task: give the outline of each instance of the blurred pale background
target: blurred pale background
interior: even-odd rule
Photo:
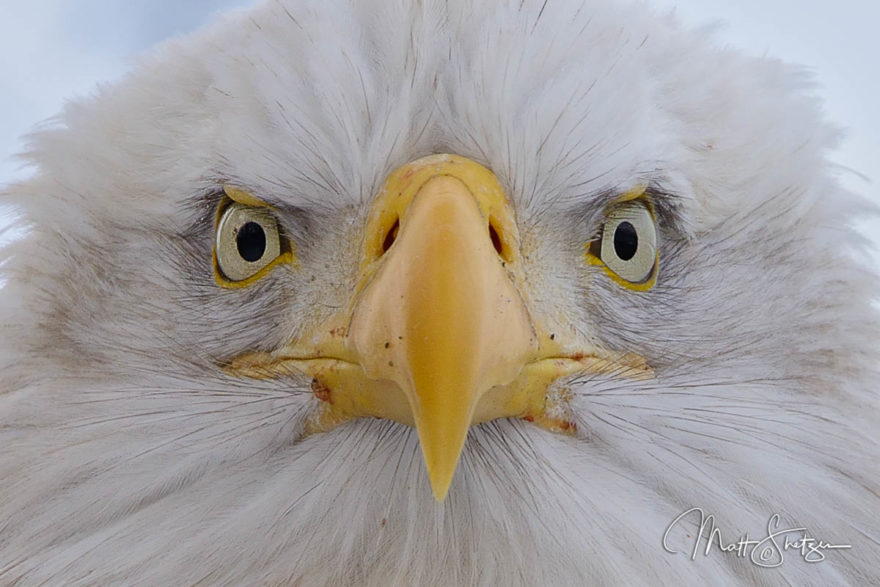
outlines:
[[[220,10],[251,5],[253,0],[40,0],[36,2],[0,0],[0,185],[28,175],[11,156],[22,148],[19,138],[37,123],[58,112],[67,98],[88,94],[96,83],[115,80],[127,69],[131,57],[163,39],[198,28]],[[875,35],[880,16],[880,2],[874,0],[659,0],[649,0],[646,5],[674,11],[688,26],[727,23],[715,33],[720,43],[737,46],[755,55],[767,54],[809,67],[814,73],[827,106],[828,117],[848,130],[847,138],[833,159],[842,166],[840,180],[851,189],[866,195],[880,205],[880,108],[880,80]],[[861,228],[880,246],[880,219],[865,222]],[[0,208],[0,227],[12,222],[8,211]],[[880,253],[874,251],[873,263],[880,270]],[[8,230],[1,240],[16,233]]]

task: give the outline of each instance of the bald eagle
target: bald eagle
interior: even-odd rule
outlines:
[[[874,277],[855,261],[852,222],[868,208],[837,184],[825,155],[836,139],[802,73],[773,59],[748,58],[639,5],[614,1],[272,0],[156,50],[121,81],[67,107],[56,126],[33,134],[29,153],[36,175],[5,190],[4,201],[20,208],[29,233],[4,249],[0,355],[0,584],[582,585],[591,584],[879,584],[880,572],[880,441]]]

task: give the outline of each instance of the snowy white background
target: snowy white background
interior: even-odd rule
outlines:
[[[58,112],[67,98],[88,94],[96,83],[116,79],[127,69],[131,57],[164,39],[196,29],[220,10],[252,4],[250,0],[0,0],[0,185],[27,176],[10,157],[22,147],[19,137],[29,131],[35,124]],[[828,117],[848,129],[848,138],[833,158],[848,171],[841,172],[841,179],[849,188],[869,196],[880,205],[880,71],[875,36],[880,17],[880,1],[870,0],[649,0],[645,4],[673,11],[689,26],[726,23],[717,33],[719,42],[740,47],[752,54],[768,54],[809,67],[814,72],[826,102]],[[880,219],[865,222],[863,228],[880,247]],[[7,211],[0,210],[0,227],[11,222]],[[874,252],[874,264],[880,270],[880,253]]]

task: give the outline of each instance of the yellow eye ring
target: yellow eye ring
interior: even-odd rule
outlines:
[[[245,192],[232,188],[224,188],[227,198],[218,208],[215,224],[214,246],[212,255],[215,281],[223,288],[239,288],[249,286],[264,276],[279,263],[296,261],[290,243],[281,236],[276,216],[269,205]]]
[[[655,285],[659,262],[658,238],[652,205],[644,196],[646,188],[639,188],[623,195],[606,210],[606,219],[597,237],[585,245],[585,259],[588,264],[601,267],[610,278],[621,286],[631,290],[643,292],[651,289]]]

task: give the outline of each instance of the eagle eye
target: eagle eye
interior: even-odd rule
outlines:
[[[283,245],[277,219],[268,207],[248,205],[231,200],[225,207],[221,208],[216,226],[215,245],[215,276],[220,284],[226,286],[248,285],[253,279],[261,276],[272,265],[283,256]]]
[[[590,263],[602,265],[616,282],[625,287],[639,291],[646,291],[654,285],[658,261],[657,234],[654,217],[648,202],[640,198],[621,202],[612,206],[607,212],[605,221],[597,238],[588,245],[587,259]]]

